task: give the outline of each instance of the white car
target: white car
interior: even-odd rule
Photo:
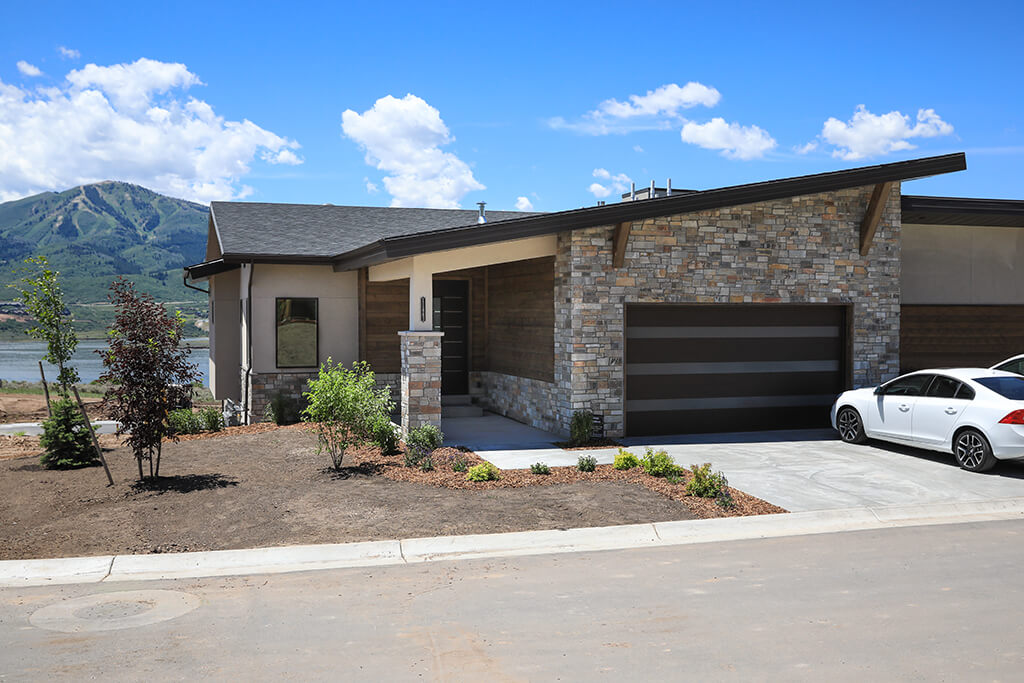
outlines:
[[[837,398],[831,413],[832,426],[837,429],[842,440],[849,443],[861,443],[871,438],[947,453],[952,452],[961,468],[980,473],[992,468],[998,460],[1024,460],[1024,377],[1003,370],[959,368],[924,370],[904,375],[877,387],[846,391]]]
[[[1024,375],[1024,353],[1007,359],[992,367],[993,370],[1002,370],[1020,375]]]

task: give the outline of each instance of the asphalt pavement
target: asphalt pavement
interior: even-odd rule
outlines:
[[[1024,669],[1024,585],[1016,580],[1024,559],[1024,520],[887,529],[624,550],[431,562],[271,575],[0,589],[0,680],[197,680],[442,680],[446,681],[591,680],[1017,680]]]

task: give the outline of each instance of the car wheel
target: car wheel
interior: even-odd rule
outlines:
[[[979,431],[968,429],[959,433],[954,441],[953,452],[958,463],[962,468],[972,472],[982,472],[990,470],[996,463],[996,459],[986,438]]]
[[[836,423],[841,438],[845,443],[860,444],[867,440],[860,415],[854,408],[848,407],[841,408],[837,414]]]

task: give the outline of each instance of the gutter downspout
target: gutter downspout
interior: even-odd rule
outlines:
[[[183,283],[186,287],[209,295],[209,290],[205,290],[199,287],[189,284],[188,279],[188,271],[186,270],[183,276]]]
[[[247,317],[246,332],[247,360],[245,371],[245,378],[243,400],[243,413],[246,418],[246,424],[251,424],[250,407],[250,392],[252,368],[253,363],[252,350],[253,345],[252,340],[253,336],[252,323],[252,290],[254,271],[254,261],[249,261],[249,274],[247,288],[246,311]]]

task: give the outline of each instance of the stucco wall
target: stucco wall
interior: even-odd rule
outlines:
[[[219,400],[230,399],[236,401],[241,400],[241,387],[239,371],[241,366],[240,345],[240,307],[239,300],[240,270],[233,270],[211,277],[209,281],[210,325],[209,338],[210,342],[209,353],[210,384],[214,397]]]
[[[899,368],[900,261],[900,193],[898,184],[892,189],[868,257],[859,255],[859,226],[872,192],[869,187],[651,219],[634,222],[622,269],[612,268],[612,226],[561,233],[556,261],[555,405],[561,425],[568,426],[573,410],[589,409],[603,416],[608,436],[621,436],[624,428],[624,312],[626,303],[816,303],[853,304],[852,349],[854,385],[870,385],[897,375]]]
[[[903,247],[902,301],[906,304],[976,304],[980,305],[1017,304],[1024,302],[1024,228],[906,224],[902,227]]]
[[[279,372],[309,372],[298,368],[278,369],[276,365],[275,335],[276,297],[318,297],[318,362],[325,362],[329,356],[337,363],[350,364],[358,358],[358,291],[357,272],[336,273],[328,266],[256,264],[254,268],[252,295],[253,355],[254,359],[253,370],[258,373]]]

